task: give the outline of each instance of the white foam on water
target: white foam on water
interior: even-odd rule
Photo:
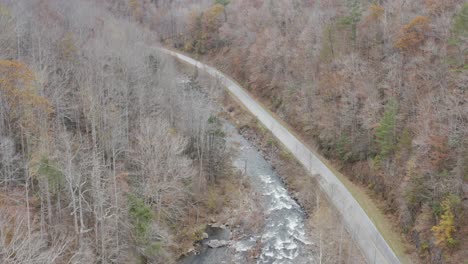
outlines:
[[[304,228],[304,220],[303,215],[299,206],[289,195],[285,188],[279,182],[274,180],[271,175],[258,175],[263,185],[264,193],[265,197],[268,197],[266,209],[268,217],[262,237],[263,248],[258,263],[274,263],[285,264],[294,263],[294,261],[300,254],[300,245],[308,245]]]
[[[297,217],[293,217],[289,216],[290,217],[286,217],[286,218],[288,222],[287,226],[288,226],[289,229],[294,230],[299,226],[299,221],[300,221]]]
[[[288,250],[292,250],[297,249],[298,246],[296,245],[298,244],[292,243],[289,244],[284,247]]]
[[[285,209],[290,210],[288,209],[292,209],[293,206],[291,204],[283,202],[284,201],[279,200],[275,200],[274,203],[274,205],[270,208],[267,210],[270,212]]]
[[[259,177],[263,183],[268,184],[274,183],[273,182],[273,178],[272,180],[271,175],[259,175]]]
[[[240,137],[235,139],[240,145],[241,152],[235,162],[235,166],[243,172],[246,167],[248,176],[252,178],[252,185],[256,190],[262,194],[264,211],[266,216],[263,230],[259,236],[261,243],[261,253],[257,261],[258,264],[294,264],[311,263],[308,259],[310,249],[303,247],[309,244],[306,237],[304,226],[305,217],[301,207],[291,197],[274,170],[255,148],[250,145],[244,138]],[[241,241],[233,245],[240,256],[255,247],[256,242]]]
[[[238,241],[233,245],[236,251],[239,252],[243,252],[247,251],[251,249],[256,245],[256,241],[255,238],[251,238],[248,240],[244,240]]]
[[[263,252],[262,256],[270,257],[274,257],[275,255],[273,251],[265,250],[267,251]]]

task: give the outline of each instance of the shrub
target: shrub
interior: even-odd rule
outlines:
[[[341,161],[345,162],[349,160],[352,156],[352,152],[350,150],[350,144],[349,139],[346,135],[342,135],[338,140],[336,144],[336,151]]]
[[[386,109],[377,129],[376,134],[376,142],[379,147],[380,153],[379,155],[381,159],[385,159],[391,154],[392,154],[395,149],[395,138],[396,118],[398,110],[398,105],[393,99],[387,104]]]
[[[460,200],[453,196],[454,195],[450,195],[446,198],[445,198],[441,204],[442,212],[441,218],[438,225],[432,227],[431,229],[436,239],[436,243],[437,245],[450,248],[456,246],[457,242],[453,236],[456,229],[455,226],[455,216],[453,212],[453,207]]]
[[[418,47],[425,41],[426,33],[429,29],[429,18],[425,16],[418,16],[404,26],[401,30],[398,38],[395,43],[395,47],[403,51],[407,51],[412,50]]]
[[[150,206],[146,205],[142,199],[131,195],[128,198],[129,209],[129,213],[134,229],[136,238],[138,243],[147,243],[148,239],[151,228],[151,224],[154,216],[154,214]]]

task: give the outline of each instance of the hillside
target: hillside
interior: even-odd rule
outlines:
[[[352,196],[375,224],[377,233],[390,243],[402,262],[468,264],[468,29],[468,4],[461,0],[142,0],[0,0],[0,264],[91,263],[184,263],[187,255],[209,260],[208,227],[214,225],[233,236],[220,242],[221,254],[209,261],[261,263],[276,260],[282,263],[316,261],[322,263],[361,263],[364,255],[351,229],[328,203],[336,204],[340,201],[322,199],[314,172],[327,170]],[[260,122],[247,114],[226,93],[220,80],[181,64],[159,50],[160,46],[191,56],[232,77],[253,96],[249,100],[301,144],[301,148],[317,152],[317,162],[309,167],[300,165],[296,149],[280,145]],[[257,167],[235,166],[243,147],[231,140],[235,134],[263,165]],[[237,134],[224,131],[226,123],[238,126]],[[250,182],[247,171],[260,173]],[[359,221],[353,227],[369,222]]]
[[[249,197],[249,189],[236,180],[237,173],[231,169],[230,157],[212,99],[201,92],[196,78],[185,83],[185,74],[179,71],[171,58],[165,57],[154,49],[155,35],[129,19],[115,17],[104,4],[91,1],[13,1],[0,1],[0,264],[99,263],[174,263],[182,255],[193,249],[194,243],[203,238],[205,225],[214,218],[219,219],[242,200],[245,205],[236,212],[247,220],[253,210],[243,197]],[[220,91],[212,84],[213,98]]]
[[[401,231],[415,247],[423,263],[460,263],[468,258],[467,228],[466,215],[468,206],[467,101],[467,19],[468,5],[460,1],[381,1],[375,2],[354,0],[344,1],[187,1],[173,3],[156,1],[154,10],[142,8],[146,12],[137,12],[146,2],[135,5],[135,18],[160,34],[160,40],[167,45],[198,56],[233,76],[291,126],[306,140],[313,145],[351,180],[371,190],[376,201],[383,201],[382,210],[397,223]]]

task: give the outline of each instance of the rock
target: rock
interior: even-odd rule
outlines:
[[[210,225],[211,227],[216,228],[224,229],[228,229],[228,226],[230,226],[226,224],[214,223]]]
[[[194,249],[194,247],[190,247],[185,254],[185,255],[189,255],[195,252],[196,255],[195,247]]]
[[[216,219],[212,217],[210,219],[211,223],[216,223]]]
[[[210,236],[205,232],[203,232],[202,235],[202,239],[206,239]]]
[[[211,240],[207,242],[207,246],[211,248],[218,248],[228,246],[230,245],[230,241],[224,240],[219,240],[213,239],[215,240]]]

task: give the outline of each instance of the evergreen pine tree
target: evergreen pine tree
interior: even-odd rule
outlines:
[[[380,153],[380,158],[384,159],[388,157],[395,149],[396,144],[395,143],[395,138],[396,116],[398,111],[398,107],[396,102],[392,100],[387,104],[386,109],[378,127],[376,133],[376,142],[379,147]]]

